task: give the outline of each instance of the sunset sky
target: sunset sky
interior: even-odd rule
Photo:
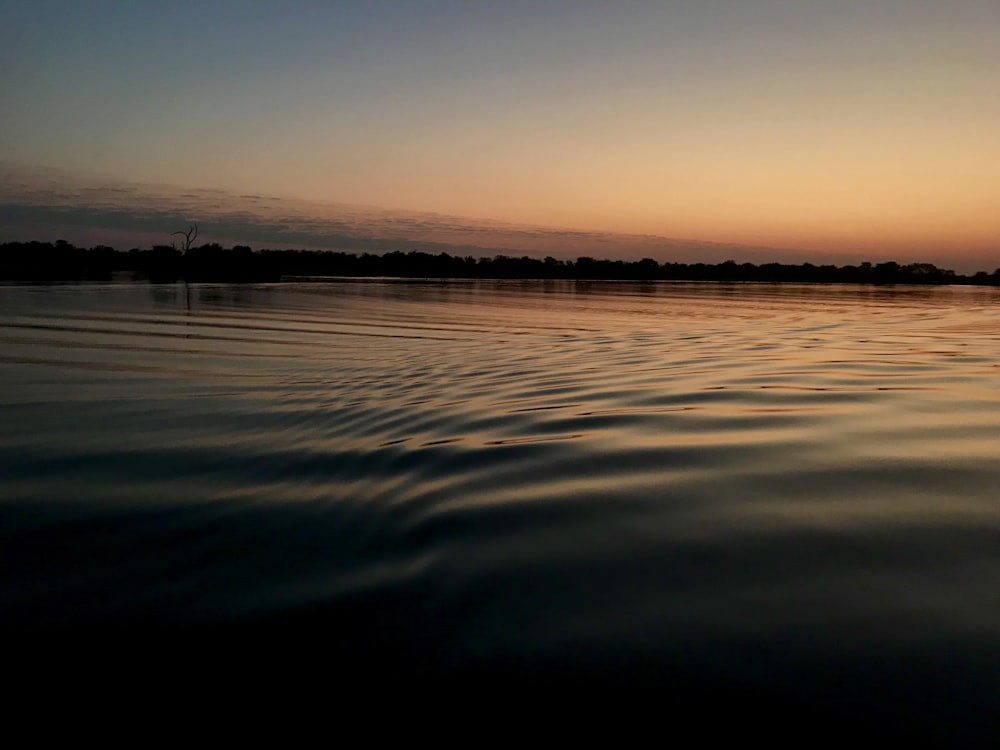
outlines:
[[[603,237],[605,253],[583,243],[588,255],[636,254],[616,233],[775,249],[774,260],[871,257],[991,270],[1000,264],[1000,0],[667,0],[642,2],[425,0],[365,1],[174,0],[163,3],[49,0],[0,0],[0,159],[8,170],[7,186],[0,186],[0,235],[42,232],[47,204],[59,205],[67,222],[124,232],[144,189],[177,197],[177,216],[202,221],[211,240],[213,215],[246,241],[293,209],[317,225],[337,219],[345,204],[370,206],[360,236],[420,240],[420,222],[399,224],[400,212],[437,215],[441,225],[495,231],[497,223],[553,228],[529,249],[545,253],[546,235],[560,254],[574,256],[573,236]],[[199,210],[198,191],[213,191],[230,211]],[[670,261],[669,242],[660,253],[639,252]],[[519,247],[509,237],[492,245]]]

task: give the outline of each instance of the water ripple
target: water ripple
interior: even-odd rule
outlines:
[[[337,658],[377,659],[388,653],[401,666],[433,663],[456,671],[530,665],[564,668],[599,665],[598,674],[705,675],[830,699],[838,695],[836,669],[859,663],[851,678],[901,697],[911,672],[929,675],[924,690],[967,721],[979,719],[954,686],[998,687],[982,670],[1000,654],[1000,601],[993,592],[1000,569],[1000,468],[1000,293],[981,289],[478,282],[407,284],[370,283],[191,287],[190,301],[171,287],[0,287],[0,529],[0,601],[6,630],[288,622],[296,632],[335,632],[355,646]],[[900,671],[872,666],[871,654],[884,654]],[[952,655],[928,660],[927,642]]]

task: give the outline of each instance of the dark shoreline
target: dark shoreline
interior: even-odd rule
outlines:
[[[107,246],[80,248],[61,240],[55,243],[11,242],[0,244],[0,282],[41,283],[66,282],[107,282],[123,279],[161,283],[191,282],[252,283],[302,280],[317,281],[334,278],[578,280],[607,281],[694,281],[727,282],[964,285],[1000,286],[1000,270],[964,275],[926,263],[901,264],[893,261],[844,266],[776,263],[755,264],[730,261],[716,264],[661,262],[648,258],[637,261],[597,259],[585,256],[572,260],[505,256],[479,257],[397,251],[380,255],[324,251],[253,249],[247,246],[225,248],[213,243],[181,251],[171,246],[156,246],[147,250],[133,248],[126,253]]]

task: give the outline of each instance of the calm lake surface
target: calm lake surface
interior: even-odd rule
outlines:
[[[401,282],[378,280],[251,286],[0,286],[0,627],[9,634],[234,633],[308,644],[317,657],[414,675],[506,675],[669,687],[688,694],[738,693],[819,706],[959,738],[994,729],[1000,673],[1000,289],[573,282]]]

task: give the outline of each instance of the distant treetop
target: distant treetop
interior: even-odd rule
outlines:
[[[199,230],[194,223],[189,230],[172,233],[184,237],[182,250],[171,244],[120,252],[102,244],[85,250],[60,239],[56,243],[14,242],[0,244],[0,280],[26,282],[83,281],[107,281],[117,278],[146,279],[153,283],[196,282],[262,282],[308,277],[350,277],[563,279],[670,281],[778,282],[889,284],[975,284],[1000,286],[1000,269],[964,276],[928,263],[900,264],[894,261],[844,266],[778,263],[752,264],[729,260],[718,264],[662,262],[649,258],[633,261],[598,259],[583,255],[575,260],[498,255],[479,257],[397,251],[379,255],[326,251],[265,249],[257,252],[242,244],[228,249],[214,243],[193,246]]]

